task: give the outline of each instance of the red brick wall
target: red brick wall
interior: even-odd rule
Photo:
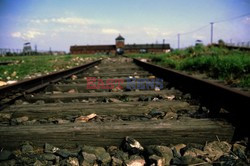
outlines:
[[[123,48],[124,46],[124,42],[120,41],[117,41],[116,44],[116,48]]]

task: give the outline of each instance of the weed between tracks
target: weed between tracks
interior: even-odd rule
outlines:
[[[139,54],[129,55],[132,57],[149,58],[155,63],[163,66],[168,67],[179,70],[190,72],[196,72],[203,73],[212,78],[215,79],[223,80],[224,82],[233,86],[244,87],[250,87],[250,52],[235,50],[229,50],[225,48],[210,47],[200,46],[201,45],[194,47],[190,47],[184,50],[176,50],[170,53],[166,54],[156,54],[158,55],[150,54]]]

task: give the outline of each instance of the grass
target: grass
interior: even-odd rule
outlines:
[[[175,69],[190,72],[195,72],[204,73],[211,78],[216,79],[222,80],[231,85],[242,87],[250,87],[250,52],[235,50],[229,50],[225,48],[221,47],[222,48],[216,47],[207,47],[201,45],[194,47],[190,47],[186,49],[182,50],[175,50],[170,53],[166,54],[155,54],[157,55],[149,54],[138,54],[130,55],[131,57],[148,58],[154,63],[161,65],[165,67],[169,67]]]
[[[166,67],[189,72],[197,72],[204,73],[208,76],[215,79],[224,80],[226,83],[240,87],[246,87],[250,88],[250,52],[246,52],[237,50],[229,50],[225,48],[213,47],[207,47],[199,45],[195,47],[190,47],[186,49],[182,50],[175,50],[169,53],[165,54],[135,54],[127,55],[131,57],[144,58],[152,59],[150,60],[154,63]],[[57,71],[73,67],[74,66],[82,64],[87,63],[87,61],[94,60],[101,57],[103,57],[106,55],[65,55],[59,56],[45,55],[40,56],[24,56],[4,57],[0,57],[0,62],[7,61],[13,61],[14,63],[10,65],[2,66],[0,64],[0,81],[19,80],[30,77],[49,73],[50,72]]]
[[[55,55],[43,55],[39,56],[18,56],[4,57],[0,57],[0,62],[4,62],[9,61],[15,62],[13,64],[5,65],[0,65],[0,81],[17,80],[21,80],[23,79],[50,73],[50,72],[57,71],[70,68],[74,66],[80,65],[88,62],[89,61],[104,57],[104,55]]]

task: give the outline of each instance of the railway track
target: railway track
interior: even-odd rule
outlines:
[[[0,137],[0,147],[7,149],[16,149],[24,141],[29,141],[38,146],[42,146],[46,143],[65,148],[72,148],[78,145],[104,146],[119,145],[126,136],[132,137],[139,141],[144,146],[153,145],[166,145],[182,143],[196,143],[203,144],[219,139],[231,142],[235,136],[235,132],[237,135],[249,136],[245,129],[241,124],[245,125],[248,121],[242,121],[240,123],[232,118],[228,121],[221,118],[221,115],[225,117],[235,115],[235,109],[238,108],[242,109],[249,104],[249,96],[223,89],[216,85],[206,85],[206,82],[198,83],[200,80],[191,79],[191,77],[186,77],[181,81],[180,76],[175,76],[173,81],[173,71],[166,71],[162,68],[139,61],[139,60],[122,57],[116,58],[108,58],[101,61],[97,61],[65,72],[52,74],[44,78],[34,79],[32,83],[25,81],[18,85],[11,87],[0,89],[5,98],[1,112]],[[236,104],[228,103],[230,98],[237,98]],[[218,99],[224,94],[228,94],[219,103]],[[113,79],[114,87],[109,84],[110,79]],[[192,85],[195,85],[196,90],[189,90]],[[15,89],[15,93],[8,95],[11,90]],[[151,84],[147,81],[159,81]],[[236,111],[245,115],[240,109]],[[220,108],[228,109],[219,112]],[[236,117],[240,119],[246,120],[241,116]],[[137,84],[132,84],[132,79]],[[217,90],[218,94],[214,91]]]

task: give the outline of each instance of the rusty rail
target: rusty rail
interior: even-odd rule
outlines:
[[[193,98],[194,97],[200,100],[202,106],[206,106],[210,110],[212,115],[216,117],[218,114],[221,108],[226,109],[230,114],[229,119],[234,123],[237,128],[237,134],[234,135],[239,135],[250,136],[250,133],[248,128],[249,124],[249,118],[248,114],[250,106],[250,95],[241,91],[237,91],[219,84],[196,78],[182,73],[175,70],[165,68],[155,65],[144,62],[134,58],[134,62],[138,65],[149,71],[158,77],[162,78],[168,82],[173,86],[179,89],[184,92],[191,93]]]
[[[76,74],[85,70],[101,62],[101,60],[97,60],[97,61],[92,62],[79,66],[69,69],[57,72],[52,73],[47,75],[34,78],[21,81],[11,85],[5,86],[0,88],[0,95],[1,93],[0,100],[0,110],[1,110],[10,104],[11,104],[17,99],[23,96],[24,94],[33,92],[42,88],[43,88],[51,83],[59,81],[61,79],[69,77],[74,74]]]
[[[5,62],[0,62],[0,65],[8,65],[13,63],[15,62],[9,61]]]

